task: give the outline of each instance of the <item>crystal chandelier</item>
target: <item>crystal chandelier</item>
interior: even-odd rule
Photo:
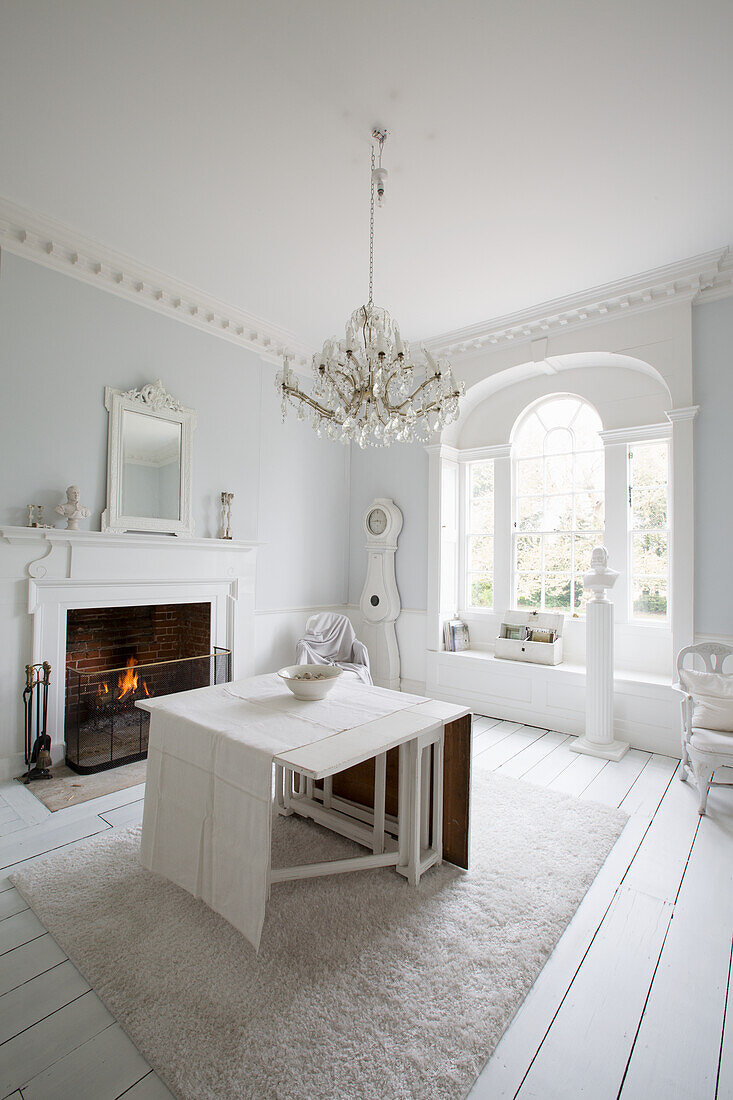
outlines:
[[[344,339],[333,338],[326,341],[320,353],[313,357],[314,380],[309,393],[302,391],[297,377],[291,370],[288,355],[283,356],[283,369],[276,374],[275,385],[281,393],[283,422],[289,404],[297,409],[298,419],[303,420],[308,409],[316,434],[347,443],[353,441],[363,448],[367,446],[384,447],[394,442],[425,441],[457,418],[464,385],[454,378],[450,364],[442,358],[437,359],[423,346],[423,360],[413,357],[409,345],[401,339],[399,329],[386,310],[373,303],[373,263],[375,191],[378,204],[382,205],[387,172],[382,167],[382,152],[387,133],[376,129],[372,133],[371,170],[369,288],[368,302],[353,312],[347,325]]]

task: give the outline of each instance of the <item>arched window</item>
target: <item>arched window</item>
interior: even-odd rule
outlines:
[[[586,605],[581,575],[589,569],[592,548],[603,542],[604,520],[604,448],[599,434],[602,424],[596,411],[580,397],[564,394],[549,397],[527,409],[515,426],[512,443],[513,479],[513,562],[515,607],[582,614]]]

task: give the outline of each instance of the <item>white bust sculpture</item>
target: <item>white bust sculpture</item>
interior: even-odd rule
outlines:
[[[594,599],[601,601],[605,599],[605,592],[613,587],[618,576],[618,572],[608,567],[608,553],[605,547],[597,547],[592,550],[590,572],[584,575],[583,580],[584,587],[591,590],[594,594]]]
[[[72,485],[66,489],[67,499],[55,507],[55,512],[67,519],[67,530],[77,530],[79,519],[88,518],[91,514],[89,508],[80,505],[80,491],[78,486]]]

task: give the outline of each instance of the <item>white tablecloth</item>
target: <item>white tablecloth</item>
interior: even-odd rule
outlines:
[[[272,799],[272,757],[422,702],[424,698],[366,685],[344,676],[323,701],[298,701],[274,674],[218,686],[199,689],[148,702],[151,716],[141,855],[143,866],[170,879],[222,915],[258,949],[265,914],[269,879]]]

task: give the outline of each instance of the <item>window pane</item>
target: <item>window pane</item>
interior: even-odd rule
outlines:
[[[668,602],[668,583],[666,578],[652,578],[636,577],[632,584],[632,598],[633,612],[636,617],[664,620],[667,616]]]
[[[564,574],[553,574],[547,573],[545,580],[545,608],[549,610],[559,610],[570,611],[570,597],[571,577],[570,573]]]
[[[515,568],[521,572],[540,572],[542,565],[542,536],[535,536],[521,535],[516,538],[516,555]]]
[[[580,615],[586,614],[586,608],[589,595],[588,591],[584,589],[581,574],[576,571],[574,586],[574,597],[573,612]]]
[[[582,403],[577,398],[567,397],[557,397],[544,402],[537,410],[537,414],[547,430],[557,427],[564,427],[570,424],[576,416]]]
[[[543,529],[550,531],[573,530],[573,498],[572,493],[560,496],[548,497],[545,502],[545,512]]]
[[[596,452],[576,454],[575,459],[575,490],[594,490],[603,491],[605,478],[605,457],[603,452]]]
[[[526,498],[520,498],[517,502],[517,525],[520,530],[537,530],[542,529],[543,519],[543,499],[540,497],[530,497]]]
[[[529,573],[527,574],[517,574],[517,607],[522,608],[539,609],[541,606],[541,595],[542,583],[540,573]]]
[[[633,577],[650,576],[668,577],[668,543],[667,534],[634,534],[632,538],[632,573]]]
[[[545,535],[545,556],[544,567],[547,572],[570,572],[572,564],[572,534],[564,535]]]
[[[517,606],[534,609],[556,609],[568,613],[584,608],[586,599],[582,585],[582,573],[589,570],[592,548],[603,543],[605,484],[605,455],[600,435],[601,421],[594,409],[580,398],[569,395],[557,395],[540,402],[519,425],[513,443],[515,510],[514,558]]]
[[[522,424],[515,438],[514,446],[518,456],[534,456],[543,454],[543,444],[546,430],[535,413],[532,413]]]
[[[590,571],[591,559],[592,550],[603,543],[603,535],[599,533],[598,535],[584,536],[578,535],[574,536],[575,562],[575,574],[578,585],[582,588],[582,578],[584,574]]]
[[[573,448],[573,438],[569,430],[561,428],[555,428],[548,432],[545,438],[544,451],[545,455],[567,453],[572,452]]]
[[[668,446],[666,442],[655,444],[636,444],[631,447],[629,453],[632,476],[631,483],[635,488],[655,485],[666,484],[668,480]]]
[[[575,527],[580,530],[604,530],[604,495],[600,491],[592,493],[577,493],[575,500]]]
[[[486,462],[476,463],[471,464],[471,494],[474,499],[478,497],[493,495],[493,461]]]
[[[598,432],[601,426],[597,414],[587,405],[581,404],[579,409],[571,424],[571,428],[575,437],[575,448],[579,451],[601,450],[602,444]]]
[[[517,494],[521,496],[543,493],[543,465],[541,459],[525,459],[517,462]]]
[[[468,568],[470,572],[476,571],[490,573],[493,569],[493,538],[489,536],[480,536],[469,539],[469,561]]]
[[[639,489],[635,487],[632,490],[632,523],[634,528],[645,529],[665,528],[667,524],[667,493],[665,485],[656,487]]]
[[[483,575],[469,574],[469,596],[470,606],[474,607],[489,608],[493,607],[493,587],[492,578],[487,575]]]
[[[545,493],[552,494],[566,492],[573,487],[573,474],[572,470],[573,464],[573,458],[572,454],[548,456],[545,462],[546,480]]]
[[[486,498],[480,498],[471,502],[470,517],[470,530],[475,533],[479,533],[484,532],[493,534],[494,516],[494,502],[492,497]]]

